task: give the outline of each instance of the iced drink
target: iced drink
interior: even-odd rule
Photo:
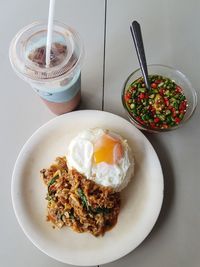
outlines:
[[[36,22],[21,30],[13,39],[10,46],[10,60],[13,68],[20,77],[29,83],[46,104],[52,112],[58,115],[74,110],[79,104],[81,97],[81,66],[83,55],[83,46],[79,36],[73,29],[61,23],[57,22],[54,23],[53,40],[50,53],[50,65],[46,67],[46,47],[47,25],[40,22]]]

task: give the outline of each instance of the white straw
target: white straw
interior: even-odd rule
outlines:
[[[50,0],[49,10],[48,23],[47,35],[46,52],[46,67],[49,67],[50,65],[50,55],[52,42],[53,28],[54,13],[55,9],[55,0]]]

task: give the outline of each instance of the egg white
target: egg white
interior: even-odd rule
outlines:
[[[86,130],[77,135],[70,143],[68,148],[67,157],[68,164],[69,168],[75,168],[77,171],[86,176],[86,178],[90,179],[94,181],[98,184],[105,186],[109,186],[113,188],[117,191],[121,191],[128,183],[133,175],[134,169],[134,164],[130,149],[126,140],[125,140],[120,136],[113,132],[97,128],[93,129]],[[96,165],[93,160],[94,147],[94,143],[105,134],[105,132],[116,138],[120,140],[124,150],[123,156],[117,163],[113,164],[109,164],[105,162],[101,162]]]

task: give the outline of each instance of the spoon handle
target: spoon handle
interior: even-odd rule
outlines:
[[[144,78],[145,84],[148,89],[150,89],[150,85],[148,77],[148,72],[146,60],[144,48],[142,36],[140,25],[137,21],[133,21],[131,26],[130,27],[131,32],[135,47],[138,59],[142,73],[142,74]]]

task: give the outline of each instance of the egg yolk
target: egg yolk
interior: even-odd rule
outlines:
[[[121,143],[120,140],[116,139],[111,136],[107,134],[104,134],[101,138],[100,137],[94,145],[94,151],[93,158],[95,163],[97,164],[103,162],[105,162],[109,164],[113,164],[116,163],[122,158],[123,154],[123,148]]]

